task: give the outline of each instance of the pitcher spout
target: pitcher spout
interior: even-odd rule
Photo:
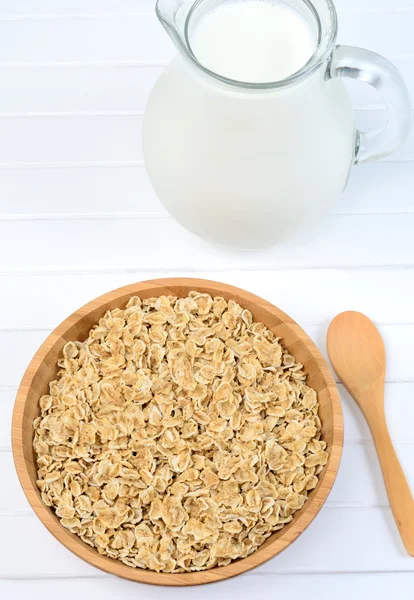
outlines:
[[[181,51],[186,48],[185,33],[185,29],[187,18],[191,10],[195,3],[195,0],[157,0],[156,7],[156,13],[159,20],[177,47]]]

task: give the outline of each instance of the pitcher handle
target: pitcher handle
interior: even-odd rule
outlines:
[[[410,96],[400,73],[392,63],[376,53],[357,47],[339,45],[334,52],[330,67],[330,77],[347,77],[368,83],[376,89],[381,95],[388,112],[388,119],[386,124],[380,132],[376,131],[364,133],[357,131],[357,146],[355,163],[361,163],[379,159],[388,155],[405,142],[410,132],[413,120],[413,111]]]

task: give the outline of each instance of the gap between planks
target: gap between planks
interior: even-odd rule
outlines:
[[[0,222],[11,221],[62,221],[85,220],[126,220],[159,219],[173,219],[173,217],[166,212],[165,213],[161,212],[117,212],[95,213],[17,213],[0,214]],[[379,211],[346,213],[333,211],[329,214],[341,217],[367,216],[376,215],[386,216],[403,215],[410,215],[414,214],[414,204],[413,209],[395,212],[387,211]]]
[[[383,570],[379,571],[371,570],[362,570],[355,571],[347,570],[341,571],[333,570],[327,571],[319,569],[317,570],[299,570],[294,572],[290,571],[279,571],[276,573],[263,571],[257,572],[253,569],[243,576],[243,579],[250,577],[258,578],[262,577],[275,579],[279,576],[290,576],[295,577],[299,575],[308,577],[324,575],[326,576],[347,575],[362,575],[397,574],[409,574],[414,572],[400,569],[394,570]],[[101,574],[79,575],[64,574],[42,575],[37,576],[33,575],[0,575],[0,581],[26,581],[81,580],[106,580],[110,579],[117,580],[116,577],[102,572]]]
[[[11,163],[0,162],[0,170],[11,170],[54,169],[77,169],[100,168],[116,169],[117,168],[145,168],[144,160],[124,160],[116,161],[110,160],[108,161],[83,161],[79,162],[73,161],[47,162],[9,162]],[[409,163],[414,162],[414,154],[409,153],[404,155],[397,159],[387,157],[378,162],[395,163]]]
[[[287,265],[251,266],[242,268],[222,267],[216,265],[199,268],[183,267],[159,268],[151,266],[129,267],[120,266],[116,267],[104,267],[94,266],[83,268],[77,266],[57,268],[53,267],[36,267],[25,269],[19,267],[8,268],[0,267],[0,276],[40,276],[73,275],[87,276],[94,275],[121,275],[151,273],[151,279],[162,277],[174,277],[182,274],[190,277],[195,274],[212,273],[218,274],[237,272],[242,273],[259,272],[265,274],[277,271],[283,272],[316,271],[392,271],[396,269],[410,272],[414,270],[414,264],[397,264],[383,264],[339,265],[295,266]]]
[[[0,61],[0,69],[4,68],[7,69],[13,68],[17,69],[58,68],[94,68],[99,67],[110,68],[135,68],[158,67],[164,67],[169,63],[171,59],[140,60],[132,59],[130,60],[116,60],[112,61],[108,60],[88,61],[34,61],[30,62],[24,61]],[[414,62],[414,54],[396,54],[387,58],[392,62]]]
[[[31,111],[9,112],[0,112],[0,119],[9,118],[60,118],[65,117],[69,118],[76,117],[130,117],[143,116],[146,112],[143,110],[81,110],[77,111]],[[353,111],[364,112],[386,112],[386,108],[381,105],[357,105],[353,106]]]
[[[129,161],[125,160],[121,161],[111,161],[86,161],[78,162],[74,161],[48,162],[22,162],[0,163],[0,170],[16,170],[39,169],[64,169],[95,168],[99,168],[103,167],[108,168],[144,168],[144,160],[133,160]]]

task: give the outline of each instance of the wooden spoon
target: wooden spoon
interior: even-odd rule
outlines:
[[[378,454],[392,511],[402,539],[408,553],[414,557],[414,500],[389,435],[385,417],[384,404],[384,387],[386,364],[385,348],[380,334],[370,319],[361,313],[349,311],[340,314],[331,322],[327,335],[327,349],[332,364],[337,374],[362,411],[370,428]]]

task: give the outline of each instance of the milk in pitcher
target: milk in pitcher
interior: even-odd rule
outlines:
[[[213,72],[234,80],[257,83],[279,81],[298,71],[311,57],[317,47],[317,33],[299,12],[281,2],[274,3],[256,0],[234,1],[228,4],[220,5],[213,9],[196,25],[191,44],[194,53],[199,62]]]
[[[202,68],[200,72],[184,58],[177,56],[167,68],[157,83],[149,103],[144,125],[144,143],[147,169],[157,194],[171,214],[189,230],[209,240],[235,248],[261,248],[285,239],[299,228],[306,229],[328,212],[333,200],[339,197],[346,183],[349,170],[354,159],[355,131],[353,112],[342,81],[338,79],[327,81],[326,70],[321,68],[294,86],[265,86],[270,82],[285,80],[304,67],[314,54],[318,43],[318,23],[309,9],[301,12],[288,3],[267,0],[235,0],[231,2],[219,2],[188,28],[188,47]],[[227,85],[227,81],[241,82],[241,86]],[[209,71],[221,80],[210,78]]]

